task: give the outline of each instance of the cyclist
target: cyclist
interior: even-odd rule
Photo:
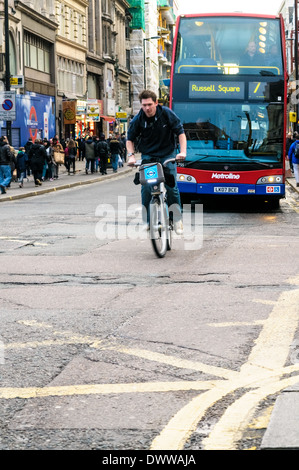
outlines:
[[[136,162],[134,154],[134,143],[138,144],[138,149],[142,155],[142,162],[145,163],[155,161],[162,163],[169,158],[175,157],[178,162],[186,159],[186,138],[182,123],[178,117],[173,111],[166,107],[159,105],[156,94],[149,90],[143,90],[139,96],[141,108],[138,114],[133,118],[128,129],[126,146],[128,154],[128,165],[133,166]],[[170,174],[174,176],[175,186],[171,187],[166,184],[168,205],[173,210],[173,221],[175,232],[180,235],[183,233],[180,196],[176,180],[176,164],[171,162],[167,164]],[[149,205],[151,198],[151,190],[149,185],[142,185],[141,191],[142,203],[144,209],[143,214],[144,219],[149,223]],[[175,156],[176,142],[175,136],[178,137],[180,152]]]

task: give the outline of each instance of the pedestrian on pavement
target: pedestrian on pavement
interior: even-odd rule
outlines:
[[[16,158],[17,162],[16,166],[17,168],[17,174],[19,186],[21,189],[23,186],[24,178],[26,178],[26,175],[28,163],[28,156],[26,152],[24,147],[20,147]]]
[[[289,159],[293,166],[295,179],[296,181],[296,187],[299,187],[299,137],[297,134],[296,139],[296,141],[290,146],[288,154]]]
[[[54,179],[58,179],[59,171],[59,163],[56,162],[54,158],[54,154],[55,152],[64,154],[64,150],[63,147],[59,141],[57,134],[52,140],[52,145],[53,163],[53,177]]]
[[[288,157],[288,153],[289,149],[293,142],[295,142],[296,139],[296,135],[293,135],[290,131],[287,135],[286,140],[286,154]],[[293,173],[293,166],[291,161],[289,161],[290,167],[291,172]],[[293,134],[298,134],[296,133],[295,133]]]
[[[42,175],[42,181],[43,181],[48,178],[50,178],[49,175],[49,165],[48,148],[50,147],[50,143],[45,137],[42,142],[42,145],[45,147],[46,153],[47,156],[45,161],[44,164]]]
[[[92,174],[93,174],[95,170],[96,149],[96,145],[91,135],[86,138],[86,139],[84,143],[83,152],[83,156],[86,160],[86,162],[85,169],[87,175],[88,173],[89,168]]]
[[[122,148],[120,140],[114,135],[113,135],[111,139],[109,144],[111,156],[111,160],[113,171],[115,174],[117,171],[118,167],[118,163],[120,156],[122,152]]]
[[[31,170],[34,178],[35,186],[39,186],[42,185],[42,179],[43,169],[47,156],[46,150],[43,144],[41,139],[36,139],[34,143],[30,148],[28,157]]]
[[[33,144],[32,138],[30,137],[26,143],[24,147],[25,149],[25,151],[28,157],[29,151],[30,149]],[[28,159],[27,166],[27,177],[30,176],[31,172],[31,170],[29,165],[29,161]]]
[[[107,174],[107,165],[109,150],[109,148],[108,144],[105,139],[105,135],[102,133],[101,135],[100,133],[99,141],[97,145],[96,151],[98,160],[99,160],[100,171],[102,175]]]
[[[10,167],[11,165],[11,173],[12,177],[11,181],[16,182],[17,182],[17,170],[16,163],[17,165],[16,156],[16,152],[13,146],[10,146],[11,158]],[[8,187],[10,187],[10,184],[12,183],[9,183]]]
[[[70,139],[67,145],[67,148],[66,165],[68,173],[70,176],[70,172],[71,166],[73,170],[73,174],[75,174],[75,164],[77,153],[77,146],[75,140],[71,139]]]
[[[84,138],[83,140],[81,133],[76,140],[78,149],[78,160],[80,161],[82,160],[83,162],[83,156],[82,151],[83,153]]]
[[[9,185],[11,181],[12,177],[11,170],[11,164],[10,166],[12,156],[11,153],[10,148],[7,137],[5,136],[1,136],[0,141],[0,186],[1,194],[5,194],[6,193],[6,189]]]
[[[179,161],[186,159],[186,138],[183,126],[177,115],[167,107],[159,105],[156,94],[149,90],[144,90],[139,96],[141,107],[140,111],[133,119],[130,124],[127,135],[128,165],[134,165],[136,161],[134,154],[134,142],[138,141],[138,146],[142,156],[142,163],[154,161],[162,163],[170,158],[175,158]],[[166,165],[173,180],[171,187],[166,184],[168,203],[172,210],[172,215],[174,224],[174,228],[177,234],[181,235],[183,232],[180,195],[177,185],[176,176],[177,172],[175,163],[171,162]],[[149,205],[151,198],[151,189],[149,185],[142,185],[141,190],[143,210],[143,217],[145,222],[149,223]],[[176,155],[176,136],[179,140],[180,152]]]
[[[123,145],[123,153],[122,158],[123,156],[123,161],[126,162],[127,158],[126,141],[126,135],[124,131],[121,135],[121,141]]]

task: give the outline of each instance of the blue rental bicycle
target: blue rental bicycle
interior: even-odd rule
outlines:
[[[141,185],[150,185],[151,189],[151,199],[149,207],[149,211],[150,215],[149,220],[149,230],[151,242],[155,253],[159,258],[163,258],[172,247],[172,238],[173,224],[169,216],[169,211],[167,201],[167,191],[165,185],[165,174],[164,169],[169,162],[175,162],[175,158],[169,158],[162,164],[158,162],[148,163],[143,164],[140,162],[135,164],[135,166],[139,167],[139,181]]]

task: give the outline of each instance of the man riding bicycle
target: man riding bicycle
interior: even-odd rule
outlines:
[[[127,164],[132,167],[136,162],[134,154],[134,143],[138,143],[138,149],[142,155],[142,163],[148,163],[153,161],[157,161],[162,164],[166,160],[172,157],[179,161],[185,160],[186,156],[186,138],[183,126],[179,118],[173,111],[166,107],[159,105],[156,94],[149,90],[145,90],[140,93],[139,98],[141,105],[141,109],[131,122],[128,130],[126,145],[129,159]],[[181,235],[183,231],[180,196],[176,180],[176,164],[171,162],[166,165],[174,179],[174,187],[171,187],[166,184],[168,205],[173,210],[173,220],[174,228],[177,234]],[[141,187],[142,205],[146,212],[142,214],[144,218],[149,223],[149,205],[151,198],[151,189],[148,184]],[[178,137],[180,149],[179,153],[175,156],[176,142],[175,136]]]

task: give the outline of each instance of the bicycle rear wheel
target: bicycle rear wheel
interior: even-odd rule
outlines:
[[[168,247],[167,232],[165,208],[161,205],[160,200],[156,199],[151,201],[150,206],[150,235],[153,248],[157,256],[161,258],[165,256]]]

